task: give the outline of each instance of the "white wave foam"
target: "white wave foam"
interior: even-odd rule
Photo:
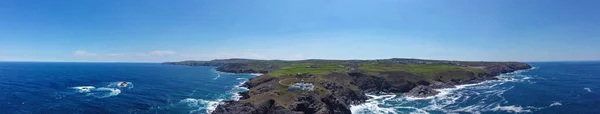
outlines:
[[[582,88],[585,90],[589,92],[592,92],[591,89],[586,87],[587,88]]]
[[[76,92],[84,93],[91,92],[92,89],[96,89],[95,88],[94,86],[79,86],[75,87],[71,87],[72,89],[76,89],[78,91]]]
[[[559,106],[563,105],[559,102],[553,102],[552,105],[551,103],[549,107],[555,106]]]
[[[198,108],[195,110],[193,110],[188,113],[195,113],[202,110],[206,110],[206,113],[210,113],[209,114],[215,110],[218,105],[219,105],[221,101],[222,103],[222,99],[218,99],[215,101],[206,100],[202,99],[187,98],[182,100],[178,103],[180,103],[184,104],[191,108]]]
[[[522,70],[518,70],[513,72],[502,74],[500,75],[505,75],[506,74],[511,75],[520,74],[524,72],[528,72],[529,71],[538,69],[538,67],[531,67],[533,68]]]
[[[242,97],[239,93],[239,92],[248,91],[249,89],[245,87],[242,87],[242,85],[246,82],[248,81],[243,81],[241,82],[229,91],[229,94],[233,94],[230,99],[237,101]]]
[[[450,111],[453,112],[467,112],[475,114],[479,114],[482,113],[478,111],[483,108],[485,107],[481,105],[471,105],[469,106],[468,106],[454,110]]]
[[[490,110],[495,111],[504,111],[512,113],[518,113],[531,112],[531,110],[526,109],[522,108],[524,107],[511,105],[509,106],[502,106],[498,105]]]
[[[408,113],[410,114],[428,114],[430,113],[422,109],[414,107],[404,107],[400,106],[398,107],[392,107],[395,109],[407,109],[416,110],[413,112]]]
[[[259,76],[263,75],[265,74],[259,73],[250,73],[250,75]]]
[[[247,80],[247,78],[236,78],[236,80]]]
[[[217,76],[214,78],[212,79],[214,80],[218,79],[221,75],[218,73],[217,72]]]
[[[359,113],[364,114],[362,113],[377,114],[397,114],[394,108],[383,108],[378,105],[380,105],[384,104],[387,101],[392,99],[396,97],[396,95],[395,94],[387,95],[370,95],[368,94],[366,95],[372,99],[367,100],[367,102],[359,105],[352,105],[350,108],[351,112],[354,113]]]
[[[424,97],[405,97],[405,99],[409,101],[420,100],[427,100],[435,98],[439,98],[447,96],[454,91],[462,89],[467,87],[474,86],[482,84],[484,84],[486,81],[483,82],[471,84],[457,85],[453,88],[433,89],[436,91],[441,92],[434,96]]]
[[[120,89],[112,88],[108,88],[102,87],[100,88],[94,89],[87,95],[95,96],[93,97],[100,98],[105,98],[119,95],[121,92],[121,90]]]
[[[128,84],[125,86],[120,86],[120,84],[124,81],[120,81],[116,82],[111,82],[107,85],[103,87],[99,87],[97,88],[93,86],[82,86],[72,87],[70,88],[75,89],[80,93],[85,93],[86,96],[92,96],[98,98],[105,98],[119,95],[121,93],[121,89],[119,88],[126,88],[130,89],[133,88],[133,83],[131,82],[125,82]]]

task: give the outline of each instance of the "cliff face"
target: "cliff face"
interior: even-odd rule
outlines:
[[[250,91],[241,93],[242,97],[240,101],[227,101],[223,104],[218,106],[213,114],[229,114],[233,113],[238,114],[248,113],[255,114],[284,114],[305,113],[310,114],[314,113],[325,114],[323,113],[344,114],[351,113],[349,109],[351,105],[355,105],[363,103],[369,98],[364,93],[402,93],[407,96],[420,97],[425,97],[434,95],[440,93],[433,89],[454,87],[455,85],[475,83],[481,82],[487,80],[494,80],[497,75],[531,68],[532,67],[524,63],[514,62],[466,62],[427,60],[409,59],[388,59],[386,60],[376,60],[381,64],[388,66],[395,64],[430,64],[448,66],[459,66],[455,69],[434,71],[430,72],[409,72],[412,70],[387,70],[374,73],[367,70],[357,70],[341,72],[333,72],[320,75],[314,91],[288,91],[286,86],[281,83],[294,78],[294,76],[269,76],[267,73],[287,67],[281,67],[282,61],[273,62],[267,61],[237,60],[234,62],[221,60],[217,62],[212,61],[199,63],[190,62],[182,63],[166,63],[169,64],[199,66],[215,66],[218,71],[236,73],[264,73],[268,76],[255,77],[242,85],[248,87]],[[337,64],[354,67],[366,64],[374,61],[324,61],[328,64]],[[324,62],[317,60],[311,60],[308,62]],[[416,69],[419,71],[427,71],[430,69]],[[320,67],[308,66],[305,68],[318,68]],[[433,68],[445,68],[443,67],[430,67]],[[479,70],[473,70],[470,68],[481,69]]]

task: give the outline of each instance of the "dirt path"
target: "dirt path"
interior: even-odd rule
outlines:
[[[284,86],[288,87],[288,85],[283,84],[280,82],[284,80],[282,80],[281,79],[278,83]],[[285,80],[287,79],[283,79]]]

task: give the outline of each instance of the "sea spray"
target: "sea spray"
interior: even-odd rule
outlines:
[[[367,94],[366,97],[367,95],[370,99],[367,100],[366,103],[361,104],[357,105],[351,105],[350,109],[352,113],[364,113],[383,114],[396,114],[395,110],[392,108],[383,108],[378,105],[381,105],[385,103],[385,102],[394,98],[396,98],[396,95],[394,94],[385,94],[381,95]]]

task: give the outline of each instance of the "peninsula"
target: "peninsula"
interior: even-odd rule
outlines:
[[[227,101],[219,106],[211,113],[218,114],[233,113],[238,114],[243,113],[262,114],[269,113],[274,114],[303,113],[307,114],[318,113],[339,113],[348,114],[350,106],[365,103],[368,98],[365,93],[400,93],[405,96],[416,97],[426,97],[438,94],[434,89],[451,88],[456,85],[477,83],[487,80],[497,80],[496,75],[532,68],[528,64],[517,62],[494,62],[460,61],[432,60],[393,58],[391,59],[365,60],[302,60],[296,61],[274,60],[230,59],[220,59],[209,61],[193,61],[167,62],[163,64],[198,66],[210,66],[221,72],[238,73],[260,73],[264,75],[253,78],[242,85],[250,90],[239,94],[243,97],[237,101]]]

